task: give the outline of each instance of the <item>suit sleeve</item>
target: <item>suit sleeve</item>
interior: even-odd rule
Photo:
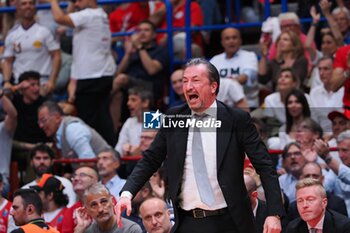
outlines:
[[[265,145],[261,140],[259,135],[253,123],[249,114],[244,112],[242,113],[243,117],[239,117],[238,128],[239,137],[240,143],[244,146],[244,150],[248,156],[250,160],[257,172],[260,176],[265,193],[266,199],[268,216],[276,215],[283,216],[285,215],[281,196],[281,192],[278,180],[277,172],[273,166],[273,161],[272,161]]]
[[[132,173],[128,178],[126,183],[122,189],[120,193],[124,191],[129,191],[134,197],[142,187],[157,170],[162,164],[165,159],[166,155],[167,148],[166,141],[166,136],[163,128],[157,133],[156,137],[148,150],[143,153],[143,157],[138,163],[134,169]]]

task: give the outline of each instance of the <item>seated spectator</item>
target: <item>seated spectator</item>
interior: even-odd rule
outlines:
[[[333,58],[335,54],[335,53],[339,47],[336,43],[334,36],[329,28],[324,28],[322,29],[321,30],[321,51],[316,51],[316,54],[314,59],[313,62],[314,67],[311,72],[309,80],[306,84],[306,85],[312,89],[322,84],[320,77],[320,72],[318,67],[320,59],[324,57],[329,57]],[[332,62],[333,64],[333,59]]]
[[[314,162],[307,162],[302,169],[302,172],[300,176],[300,180],[308,178],[319,180],[321,184],[326,185],[327,181],[326,182],[325,177],[322,173],[327,171],[323,171],[320,165]],[[331,192],[327,191],[327,188],[325,187],[327,197],[328,201],[327,208],[328,209],[335,211],[345,216],[348,216],[346,207],[345,203],[343,199],[335,195]],[[290,221],[300,217],[299,213],[297,209],[297,204],[295,200],[294,202],[290,203],[290,205],[288,209],[288,217]]]
[[[81,167],[77,168],[74,172],[72,176],[73,187],[78,197],[78,199],[76,203],[65,211],[62,222],[62,228],[61,233],[70,233],[74,232],[74,229],[77,223],[77,215],[76,211],[78,208],[83,206],[83,195],[85,190],[86,190],[94,184],[98,183],[98,174],[93,168],[85,166]]]
[[[48,146],[44,144],[39,144],[31,150],[30,155],[30,165],[34,171],[35,175],[35,179],[24,185],[21,189],[29,188],[32,186],[38,185],[42,179],[44,174],[53,174],[53,164],[55,157],[54,151]],[[76,202],[77,197],[75,191],[74,193],[72,182],[65,178],[61,176],[55,175],[54,177],[60,181],[64,187],[63,193],[68,196],[69,200],[67,206],[70,207]]]
[[[101,151],[97,156],[98,159],[97,164],[97,170],[101,180],[100,182],[107,187],[109,191],[115,198],[117,201],[119,198],[119,194],[126,181],[126,180],[120,178],[118,174],[117,175],[117,171],[120,166],[120,154],[113,149],[111,148]]]
[[[227,28],[222,31],[221,36],[221,44],[224,49],[224,52],[213,57],[210,61],[217,69],[220,75],[220,78],[228,78],[236,80],[244,89],[244,93],[247,100],[250,108],[257,108],[259,104],[258,101],[258,87],[257,76],[258,62],[256,54],[253,52],[251,52],[241,49],[242,40],[241,36],[240,31],[234,28]],[[226,90],[234,88],[238,83],[233,84],[229,87],[226,86],[230,85],[224,82],[221,86],[219,92],[218,98],[220,101],[220,92]],[[242,97],[235,99],[234,103],[238,105],[240,100],[244,101]],[[235,90],[234,92],[239,92],[239,89],[236,87],[237,91]]]
[[[307,38],[305,34],[302,33],[301,28],[300,20],[298,16],[293,12],[284,12],[279,14],[278,18],[280,27],[282,33],[285,32],[292,32],[299,38],[302,45],[303,48]],[[275,45],[279,42],[275,42],[277,43],[272,43],[267,52],[266,50],[266,55],[268,56],[268,60],[272,60],[278,58],[279,55],[278,46]],[[312,62],[311,61],[310,56],[307,50],[303,50],[304,57],[307,59],[308,69],[309,70],[311,70],[311,66]],[[313,41],[312,46],[312,47],[316,48],[316,45]]]
[[[337,147],[337,144],[336,139],[340,133],[350,129],[350,116],[338,111],[333,111],[328,114],[328,118],[332,123],[332,135],[330,135],[326,138],[325,139],[330,148],[335,147]],[[335,159],[340,160],[339,156],[338,151],[333,151],[329,154]]]
[[[319,60],[318,64],[318,68],[320,76],[319,75],[322,84],[318,86],[311,89],[310,94],[311,105],[313,106],[313,117],[321,126],[325,133],[330,134],[331,132],[331,123],[327,117],[332,110],[341,109],[343,105],[342,99],[344,95],[344,86],[334,92],[331,87],[332,70],[333,62],[332,58],[328,57],[324,57]]]
[[[173,11],[173,27],[180,27],[180,28],[185,26],[185,6],[186,0],[171,0]],[[185,58],[186,53],[185,49],[186,47],[185,43],[186,39],[186,33],[179,31],[175,31],[173,35],[173,39],[174,53],[175,57],[181,59]],[[165,3],[158,5],[154,13],[149,18],[158,28],[163,29],[167,29],[166,10]],[[191,25],[192,27],[199,26],[203,26],[203,14],[200,5],[196,1],[192,1],[190,4]],[[191,36],[192,36],[192,42],[191,46],[192,50],[192,57],[199,57],[203,55],[203,44],[201,32],[197,31],[194,31]],[[160,45],[166,45],[168,40],[167,35],[164,33],[159,35],[158,41]]]
[[[38,111],[38,121],[39,127],[43,129],[47,137],[55,137],[57,143],[56,144],[57,148],[60,149],[62,156],[68,158],[95,158],[99,152],[110,147],[100,135],[92,128],[86,124],[79,118],[68,116],[64,116],[61,108],[55,102],[49,101],[45,101],[40,107]]]
[[[38,192],[43,204],[43,215],[44,219],[50,226],[55,228],[60,232],[62,228],[62,221],[64,214],[67,209],[68,200],[68,196],[62,192],[65,188],[61,181],[50,174],[44,174],[38,184],[30,187]]]
[[[282,156],[282,164],[284,169],[287,172],[279,177],[280,186],[283,192],[288,198],[290,203],[291,202],[295,201],[295,186],[300,177],[303,168],[306,163],[306,159],[302,154],[300,143],[293,142],[286,145],[283,151]]]
[[[300,123],[297,129],[297,133],[296,134],[295,139],[301,146],[301,148],[303,155],[308,162],[321,162],[322,164],[322,160],[319,161],[317,153],[314,148],[314,144],[315,140],[320,139],[321,139],[323,135],[323,131],[319,124],[312,119],[310,118],[304,118]]]
[[[146,232],[139,212],[141,203],[146,200],[153,197],[153,191],[151,186],[149,182],[147,181],[137,194],[135,196],[132,201],[132,210],[130,214],[131,215],[123,214],[123,217],[137,223],[142,229],[143,232]]]
[[[171,85],[176,95],[175,99],[173,103],[172,104],[171,102],[169,107],[171,107],[183,104],[186,102],[185,100],[183,88],[183,69],[178,69],[173,72],[170,77]]]
[[[112,106],[112,112],[114,124],[121,125],[121,115],[123,99],[123,95],[122,91],[126,91],[127,89],[136,85],[142,85],[146,89],[152,92],[155,98],[155,101],[160,101],[161,97],[163,97],[163,88],[166,80],[163,78],[166,77],[169,64],[169,57],[166,48],[157,45],[155,41],[156,33],[156,27],[149,21],[145,20],[138,24],[136,32],[129,39],[125,41],[125,54],[117,70],[117,75],[113,82],[113,90],[114,94]]]
[[[298,218],[289,223],[286,230],[286,233],[309,232],[334,232],[338,233],[350,231],[350,220],[346,217],[334,211],[326,209],[328,202],[326,192],[323,187],[321,182],[319,180],[308,178],[299,181],[296,186],[296,199],[299,215],[300,213],[300,218]]]
[[[115,149],[122,157],[129,156],[131,151],[131,147],[137,147],[140,143],[140,137],[143,125],[142,123],[143,115],[142,115],[144,111],[148,111],[152,108],[153,104],[153,97],[151,92],[139,86],[129,89],[128,101],[127,103],[131,116],[127,119],[122,128],[119,135],[118,141],[115,147]],[[125,147],[126,143],[129,147]],[[123,149],[127,149],[126,151]]]
[[[329,152],[329,147],[327,143],[321,140],[316,140],[315,144],[315,148],[319,156],[323,159],[330,169],[334,172],[335,176],[334,189],[333,188],[334,194],[344,199],[345,203],[346,203],[348,216],[350,212],[350,148],[350,130],[346,130],[338,135],[337,140],[337,144],[339,155],[341,162],[340,162],[332,157]]]
[[[245,184],[251,204],[252,210],[255,218],[256,228],[256,233],[263,233],[264,225],[265,220],[268,215],[266,203],[263,201],[258,199],[258,195],[257,188],[258,188],[254,179],[249,175],[244,174],[244,180]]]
[[[272,90],[275,90],[279,71],[284,68],[291,68],[296,75],[299,79],[300,84],[303,84],[308,75],[308,64],[306,59],[304,55],[304,49],[301,41],[296,34],[292,31],[285,31],[280,34],[277,40],[275,45],[273,45],[277,47],[278,53],[272,60],[267,60],[268,49],[265,43],[261,43],[260,46],[262,51],[262,55],[259,64],[258,73],[259,83],[266,84],[271,81],[272,85]]]
[[[273,93],[267,96],[264,101],[264,117],[271,117],[276,119],[282,124],[286,123],[286,119],[285,104],[287,95],[294,89],[299,88],[300,82],[291,68],[282,68],[278,74],[276,92]]]
[[[117,222],[117,218],[114,209],[114,205],[112,196],[104,185],[97,183],[86,189],[83,196],[84,209],[81,207],[77,209],[76,214],[77,223],[74,229],[74,233],[101,233],[105,232],[124,233],[141,233],[142,231],[140,227],[135,223],[122,217],[122,222]]]
[[[165,233],[169,233],[171,232],[172,224],[170,216],[170,211],[167,207],[167,205],[164,200],[161,199],[156,197],[151,198],[147,199],[141,203],[139,210],[140,216],[142,220],[142,222],[145,228],[146,232],[151,233],[158,233],[156,232]]]
[[[43,211],[43,205],[39,195],[35,190],[31,189],[20,189],[14,192],[14,197],[12,207],[10,213],[16,225],[21,227],[10,232],[13,233],[39,232],[53,233],[59,233],[58,231],[49,225],[45,221],[41,216]]]
[[[2,193],[6,194],[9,190],[9,184],[8,180],[10,175],[11,151],[12,144],[12,140],[17,124],[17,112],[15,108],[11,102],[4,94],[4,90],[0,90],[0,103],[6,115],[5,116],[0,112],[0,140],[1,154],[0,173],[3,177],[2,182],[3,188]]]
[[[280,127],[279,133],[277,138],[273,137],[268,139],[268,147],[272,149],[282,149],[286,144],[290,142],[295,141],[295,137],[300,124],[304,119],[310,117],[311,113],[308,101],[308,96],[298,89],[294,89],[286,96],[285,105],[286,119],[286,123]]]

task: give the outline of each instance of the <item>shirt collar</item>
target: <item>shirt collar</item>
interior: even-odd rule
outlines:
[[[233,55],[232,57],[227,57],[227,55],[225,52],[225,58],[227,59],[231,59],[239,55],[239,53],[241,49],[239,48]]]
[[[207,114],[207,115],[215,118],[216,120],[217,116],[217,105],[216,100],[214,100],[210,107],[205,110],[204,112],[200,113],[196,112],[192,110],[191,109],[191,114],[192,116],[196,114],[198,115]]]
[[[63,132],[63,120],[62,120],[58,129],[57,130],[55,137],[56,141],[56,145],[59,149],[63,149],[61,147],[61,140]]]
[[[312,227],[318,230],[321,230],[322,233],[323,229],[323,225],[325,216],[325,213],[322,218],[320,220],[315,226],[316,227]],[[310,231],[311,226],[307,223],[308,230]]]

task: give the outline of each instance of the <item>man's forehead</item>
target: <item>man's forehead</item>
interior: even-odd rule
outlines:
[[[108,192],[104,191],[100,192],[102,193],[96,194],[88,194],[86,197],[87,203],[98,202],[103,199],[108,199],[110,198],[110,194]]]

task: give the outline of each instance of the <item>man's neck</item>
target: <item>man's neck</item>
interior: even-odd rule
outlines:
[[[54,201],[50,201],[48,204],[48,206],[47,210],[44,211],[47,212],[52,212],[60,208],[59,205],[58,207]]]
[[[25,29],[31,28],[29,27],[35,23],[35,20],[33,19],[28,20],[30,19],[22,19],[21,22],[22,27]]]
[[[331,87],[331,84],[324,84],[324,86],[325,90],[329,93],[333,91]]]
[[[102,224],[98,224],[99,229],[103,231],[105,231],[113,229],[115,225],[116,227],[117,223],[117,220],[116,215],[113,215],[110,219],[103,223]]]
[[[113,178],[116,174],[117,173],[110,173],[112,174],[108,174],[107,176],[102,177],[101,182],[101,183],[105,185],[105,184]]]

